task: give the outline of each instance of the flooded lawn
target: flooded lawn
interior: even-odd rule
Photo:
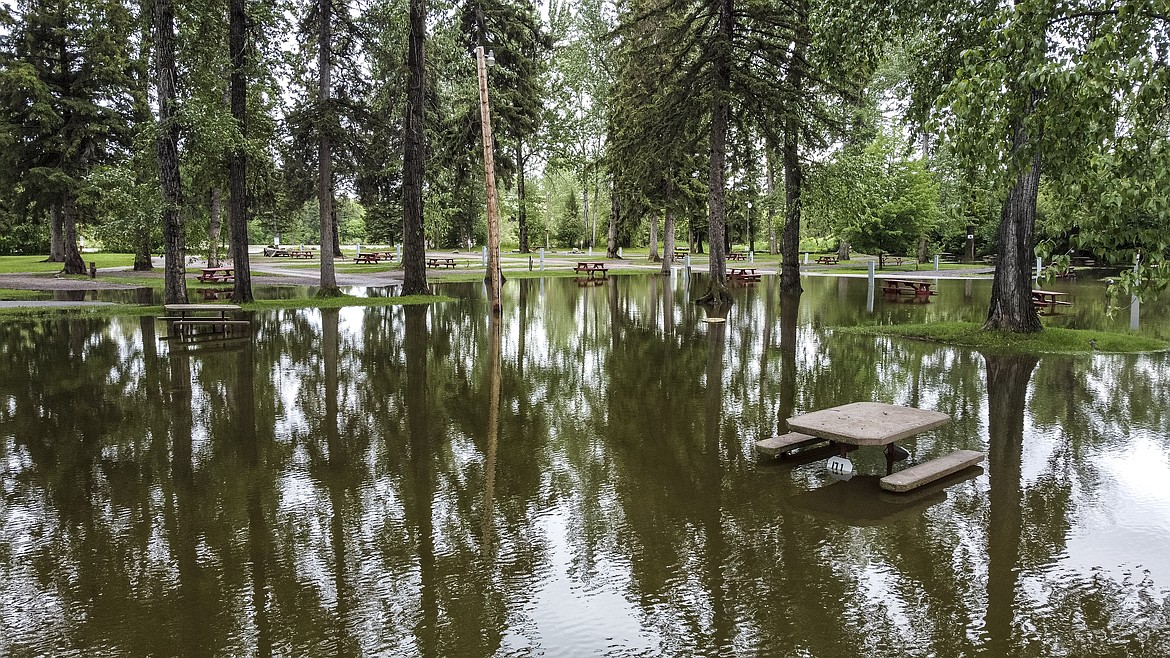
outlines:
[[[269,312],[253,315],[253,339],[188,345],[165,340],[166,326],[150,318],[0,323],[0,655],[109,656],[447,656],[604,655],[933,656],[1170,655],[1170,354],[1008,357],[926,343],[835,334],[832,327],[864,323],[983,319],[990,281],[941,281],[928,304],[868,295],[865,278],[807,278],[799,304],[779,296],[774,278],[742,288],[725,324],[709,325],[687,290],[699,280],[617,276],[602,285],[579,287],[570,279],[512,281],[505,286],[503,320],[491,323],[480,285],[443,285],[459,302],[434,306]],[[791,415],[857,401],[879,401],[946,412],[954,422],[904,442],[912,464],[962,448],[987,452],[982,473],[944,488],[902,496],[880,491],[886,460],[878,447],[851,453],[859,476],[837,482],[818,459],[761,462],[753,443],[781,431]],[[1159,302],[1105,316],[1103,283],[1049,283],[1074,303],[1045,322],[1065,327],[1127,329],[1170,339],[1169,305]]]

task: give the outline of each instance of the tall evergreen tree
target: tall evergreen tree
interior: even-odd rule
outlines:
[[[425,176],[425,131],[426,65],[425,54],[426,32],[426,0],[410,0],[410,24],[407,55],[408,83],[405,123],[405,147],[403,165],[403,258],[404,280],[401,295],[428,294],[425,265],[425,243],[423,209],[423,184]]]
[[[0,188],[7,190],[17,211],[28,219],[48,216],[53,220],[54,255],[64,258],[64,272],[78,275],[85,271],[78,244],[79,196],[84,192],[90,170],[128,148],[133,101],[129,45],[135,41],[136,20],[126,6],[115,0],[93,4],[77,0],[23,0],[10,7],[10,28],[0,33],[0,141]]]

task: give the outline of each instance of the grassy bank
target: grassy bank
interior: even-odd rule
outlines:
[[[891,336],[922,340],[1001,353],[1049,353],[1072,354],[1097,352],[1108,353],[1138,353],[1164,350],[1170,348],[1170,344],[1160,340],[1134,334],[1060,328],[1046,328],[1041,332],[1029,334],[995,331],[983,331],[978,323],[943,322],[945,323],[846,327],[840,327],[835,330],[849,334],[879,336]]]

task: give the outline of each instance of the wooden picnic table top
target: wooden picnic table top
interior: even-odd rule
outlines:
[[[905,285],[917,287],[923,286],[928,287],[934,285],[934,282],[923,280],[902,279],[896,278],[883,278],[882,280],[887,283],[897,285]]]
[[[590,267],[595,268],[600,267],[604,267],[605,263],[604,261],[578,261],[577,264],[578,267]]]
[[[207,267],[201,268],[203,273],[226,272],[234,272],[235,267],[231,266],[221,266],[217,267]]]
[[[728,271],[732,273],[738,272],[743,273],[747,273],[749,272],[754,273],[758,268],[753,266],[751,267],[729,267]]]
[[[951,421],[950,416],[940,412],[883,403],[867,402],[857,402],[787,418],[788,427],[794,431],[843,443],[861,446],[886,445],[947,424]]]
[[[1053,297],[1067,295],[1070,293],[1058,291],[1053,291],[1033,289],[1031,292],[1033,296],[1051,296]]]
[[[165,304],[164,309],[169,312],[187,312],[210,311],[216,311],[221,312],[241,310],[241,306],[233,304],[194,304],[189,303],[185,304]]]

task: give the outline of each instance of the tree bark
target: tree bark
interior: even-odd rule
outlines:
[[[80,252],[77,227],[77,215],[75,198],[72,192],[67,192],[62,203],[63,225],[63,244],[65,255],[63,273],[68,274],[85,274],[85,266]]]
[[[767,216],[768,220],[768,254],[775,255],[779,253],[776,228],[775,223],[776,209],[775,198],[775,174],[773,150],[769,145],[766,150],[766,176],[767,194],[769,199]]]
[[[64,224],[62,203],[56,203],[51,206],[50,213],[50,254],[47,262],[59,262],[63,263],[65,260],[65,249],[63,225]]]
[[[1031,263],[1034,252],[1034,236],[1037,197],[1043,158],[1038,150],[1033,150],[1028,162],[1019,173],[1002,207],[998,235],[998,253],[988,316],[982,328],[989,330],[1003,330],[1021,333],[1038,332],[1043,328],[1031,297]],[[1029,136],[1023,122],[1034,107],[1039,95],[1033,91],[1024,114],[1016,119],[1013,131],[1013,161],[1018,161],[1020,154],[1029,144]]]
[[[526,195],[525,184],[525,164],[523,148],[523,141],[518,141],[516,149],[516,153],[518,169],[517,180],[517,195],[518,207],[517,211],[518,227],[519,251],[523,253],[530,253],[528,224],[525,200]]]
[[[175,120],[176,82],[175,44],[173,6],[171,0],[155,0],[156,66],[159,128],[156,146],[162,195],[162,217],[164,242],[166,246],[164,273],[164,299],[167,304],[187,303],[185,272],[186,251],[184,230],[180,212],[182,200],[178,150],[179,128]]]
[[[331,229],[333,253],[335,258],[339,258],[344,255],[341,249],[340,240],[340,224],[338,208],[338,204],[334,203],[331,210]]]
[[[725,241],[726,225],[725,184],[726,149],[729,108],[729,94],[731,75],[731,44],[734,27],[733,18],[734,0],[721,0],[719,4],[719,21],[715,45],[715,91],[712,112],[708,202],[709,206],[709,281],[706,293],[696,301],[702,304],[717,306],[730,305],[733,300],[727,288]]]
[[[658,217],[657,212],[651,212],[649,221],[648,260],[651,262],[659,262],[661,259],[658,252]]]
[[[331,75],[332,71],[331,40],[332,0],[318,0],[319,21],[318,48],[319,85],[318,90],[318,110],[321,119],[318,138],[318,170],[317,193],[319,208],[320,273],[318,297],[332,297],[340,294],[336,281],[333,242],[333,207],[332,134]]]
[[[616,184],[611,183],[611,216],[608,224],[607,239],[607,258],[613,259],[618,258],[617,247],[617,224],[619,219],[620,207],[616,188]]]
[[[425,141],[424,107],[425,97],[425,69],[426,5],[425,0],[410,0],[410,25],[408,41],[408,85],[405,124],[405,145],[403,171],[404,218],[403,227],[403,262],[404,280],[401,295],[423,295],[428,293],[425,265],[425,244],[422,188],[425,169],[424,155]]]
[[[209,267],[219,267],[221,262],[219,254],[219,247],[222,219],[222,192],[218,186],[213,186],[210,192],[208,247],[207,263]]]
[[[250,260],[248,251],[246,167],[246,151],[242,142],[235,145],[228,157],[229,192],[228,211],[229,249],[235,271],[232,300],[237,303],[253,302],[250,274]],[[229,22],[229,50],[231,65],[229,98],[230,110],[242,140],[246,140],[248,133],[246,115],[247,81],[245,74],[246,68],[246,20],[244,0],[231,0]]]
[[[781,238],[781,293],[796,294],[803,291],[799,277],[800,265],[799,260],[801,208],[803,173],[799,150],[799,127],[794,107],[787,112],[784,128],[783,161],[785,181],[785,199],[786,203],[785,222]],[[804,83],[802,67],[799,63],[804,61],[807,38],[808,7],[806,2],[797,2],[796,19],[798,23],[797,37],[793,46],[793,64],[789,73],[789,85],[797,99],[802,96]]]
[[[668,209],[665,215],[664,226],[664,245],[663,256],[661,264],[661,274],[670,274],[675,250],[675,240],[674,231],[676,222],[674,214],[672,210]]]
[[[593,244],[590,237],[592,233],[589,210],[589,195],[587,183],[583,182],[583,188],[582,192],[583,202],[583,215],[586,234],[583,241],[584,245],[589,247]]]

